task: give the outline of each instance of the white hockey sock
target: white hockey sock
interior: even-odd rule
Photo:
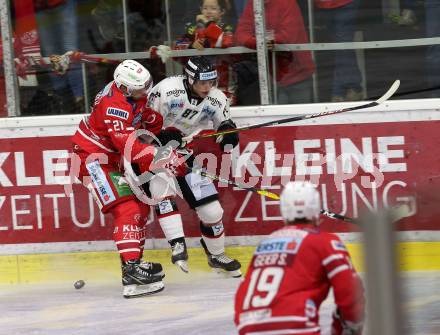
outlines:
[[[208,237],[202,234],[202,237],[204,241],[209,252],[213,255],[219,255],[224,253],[225,251],[225,235],[224,233],[217,237]]]
[[[159,222],[163,232],[167,240],[168,241],[172,240],[176,238],[184,237],[183,225],[181,215],[178,213],[175,214],[163,217],[159,217]]]

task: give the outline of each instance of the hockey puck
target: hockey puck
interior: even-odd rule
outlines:
[[[79,280],[75,282],[74,285],[75,289],[82,289],[80,288],[84,287],[85,283],[83,280]]]

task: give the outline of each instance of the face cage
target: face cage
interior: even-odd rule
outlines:
[[[147,97],[151,91],[153,87],[153,82],[151,79],[145,84],[145,88],[143,89],[133,90],[122,84],[121,83],[118,87],[120,90],[121,86],[124,86],[126,88],[126,92],[123,92],[124,96],[128,97],[132,97],[134,91],[141,91],[143,90],[143,95]]]

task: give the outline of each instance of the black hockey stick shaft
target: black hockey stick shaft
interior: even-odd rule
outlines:
[[[263,127],[273,126],[281,124],[288,123],[310,119],[315,118],[347,112],[357,110],[378,106],[382,103],[387,100],[396,92],[400,85],[400,80],[396,80],[384,95],[375,101],[351,107],[344,108],[336,110],[304,115],[297,116],[258,124],[217,132],[208,134],[196,135],[191,139],[197,139],[204,138],[215,137],[227,134],[236,133],[241,131],[255,129]]]
[[[192,171],[208,178],[222,182],[227,184],[233,186],[252,192],[262,195],[275,200],[279,200],[280,196],[272,192],[266,190],[253,187],[249,187],[221,177],[216,175],[210,174],[203,169],[197,167],[193,167]],[[340,220],[351,223],[357,224],[356,220],[346,216],[324,210],[321,210],[321,214],[331,218]]]

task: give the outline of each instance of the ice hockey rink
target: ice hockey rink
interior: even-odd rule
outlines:
[[[166,286],[164,291],[156,295],[133,299],[124,299],[121,294],[121,286],[116,278],[103,282],[86,281],[86,285],[80,290],[75,289],[72,282],[68,282],[50,285],[44,284],[26,284],[5,286],[0,291],[0,333],[10,335],[67,335],[150,334],[172,335],[179,334],[195,335],[200,334],[237,334],[233,322],[233,303],[234,293],[241,279],[224,278],[214,273],[201,271],[185,274],[172,267],[167,267]],[[440,272],[426,272],[402,273],[403,306],[407,322],[405,328],[408,334],[420,334],[429,335],[440,334]],[[328,334],[331,320],[331,313],[334,307],[331,297],[321,307],[321,316],[322,334]]]

